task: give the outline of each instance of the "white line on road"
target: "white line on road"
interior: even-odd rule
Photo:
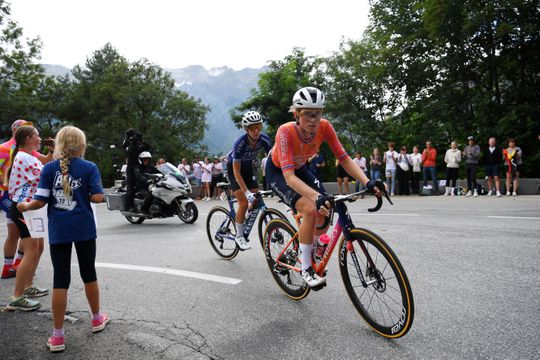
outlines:
[[[390,213],[350,213],[350,215],[361,216],[404,216],[415,217],[419,217],[421,216],[420,214],[406,213],[402,214]]]
[[[505,219],[515,219],[532,220],[540,220],[540,217],[527,217],[509,216],[487,216],[488,218]]]
[[[181,270],[175,269],[154,267],[133,265],[125,264],[103,263],[95,263],[95,267],[105,268],[120,269],[150,272],[194,278],[207,281],[211,281],[221,283],[232,285],[235,285],[241,282],[242,280],[233,278],[223,277],[215,275]]]

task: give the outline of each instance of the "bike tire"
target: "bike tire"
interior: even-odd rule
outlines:
[[[195,203],[187,203],[185,207],[185,211],[182,211],[179,204],[177,206],[177,215],[179,219],[188,224],[191,224],[195,222],[198,218],[198,209]]]
[[[414,304],[412,290],[407,276],[403,267],[395,254],[384,240],[374,233],[365,229],[355,228],[350,231],[350,242],[353,250],[356,255],[360,269],[366,282],[372,282],[364,287],[359,276],[351,254],[347,248],[347,241],[342,237],[339,247],[339,267],[346,290],[355,308],[372,329],[386,338],[398,338],[404,336],[411,328],[414,317]],[[375,269],[367,267],[367,258],[360,244],[363,244],[375,265]]]
[[[280,218],[284,220],[289,221],[288,220],[285,214],[278,210],[273,208],[267,208],[261,215],[259,218],[258,227],[258,234],[261,246],[264,249],[263,231],[270,221],[275,218]]]
[[[299,271],[280,266],[281,262],[293,266],[299,265],[300,254],[299,251],[299,244],[296,231],[288,221],[281,219],[272,219],[266,227],[264,234],[264,243],[265,255],[269,268],[274,279],[280,288],[291,298],[295,300],[300,300],[306,297],[311,290],[303,280]],[[285,249],[280,261],[276,259],[283,251]]]
[[[130,223],[135,224],[140,224],[146,220],[147,219],[143,216],[139,217],[135,216],[125,216],[125,217]]]
[[[223,207],[219,206],[211,209],[207,218],[206,227],[208,239],[212,247],[217,254],[223,258],[229,260],[234,258],[238,254],[239,249],[235,241],[236,229],[235,220],[230,215],[229,211]]]

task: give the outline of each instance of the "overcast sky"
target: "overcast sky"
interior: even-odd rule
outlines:
[[[144,57],[165,68],[178,68],[190,65],[202,65],[206,68],[228,66],[237,70],[247,67],[260,68],[269,60],[279,60],[291,53],[294,46],[305,48],[307,54],[327,56],[338,49],[341,38],[360,39],[367,25],[369,8],[368,0],[345,1],[311,0],[306,1],[284,0],[261,1],[255,0],[193,0],[189,1],[173,0],[94,0],[90,1],[70,0],[11,0],[12,18],[23,28],[25,37],[41,37],[43,44],[41,63],[64,65],[70,67],[76,64],[84,64],[86,58],[109,41],[124,56],[133,61]]]

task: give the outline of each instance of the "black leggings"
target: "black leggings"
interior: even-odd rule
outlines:
[[[477,169],[477,164],[466,164],[467,185],[467,186],[470,192],[471,191],[477,189],[477,181],[476,177]]]
[[[71,276],[70,277],[71,263],[72,242],[68,243],[56,244],[50,244],[50,254],[54,271],[54,275],[53,288],[58,289],[68,289],[70,284]],[[97,279],[95,268],[96,246],[96,239],[74,242],[79,264],[79,269],[81,277],[84,283],[90,283],[96,281]]]
[[[453,168],[447,167],[446,170],[446,186],[449,187],[450,185],[450,183],[452,183],[451,187],[456,187],[456,181],[458,177],[459,168]]]

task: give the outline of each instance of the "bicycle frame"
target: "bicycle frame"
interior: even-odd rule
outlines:
[[[338,220],[336,224],[333,228],[329,243],[319,263],[316,263],[313,259],[312,267],[319,276],[323,276],[327,265],[336,246],[342,234],[347,242],[346,249],[350,253],[363,286],[366,287],[370,284],[366,283],[358,262],[355,252],[353,251],[352,244],[350,241],[349,231],[355,227],[344,203],[340,202],[335,204],[335,210],[338,214]],[[366,256],[369,266],[372,267],[374,263],[368,251],[363,243],[358,243]],[[282,257],[282,256],[292,243],[298,236],[298,230],[292,239],[291,238],[287,244],[276,258],[278,259]],[[279,265],[288,268],[297,272],[301,272],[301,268],[280,262]],[[297,222],[299,226],[299,221],[297,218]],[[332,213],[330,217],[334,217]]]
[[[255,223],[256,218],[260,212],[266,210],[267,208],[262,196],[265,192],[258,191],[255,195],[257,198],[257,203],[255,207],[248,211],[248,215],[246,218],[246,223],[243,233],[243,235],[247,240],[252,229]],[[236,212],[234,207],[234,203],[238,201],[236,199],[232,199],[227,190],[226,194],[229,207],[229,214],[234,220],[236,217]],[[229,219],[227,219],[222,223],[220,227],[223,227]]]

